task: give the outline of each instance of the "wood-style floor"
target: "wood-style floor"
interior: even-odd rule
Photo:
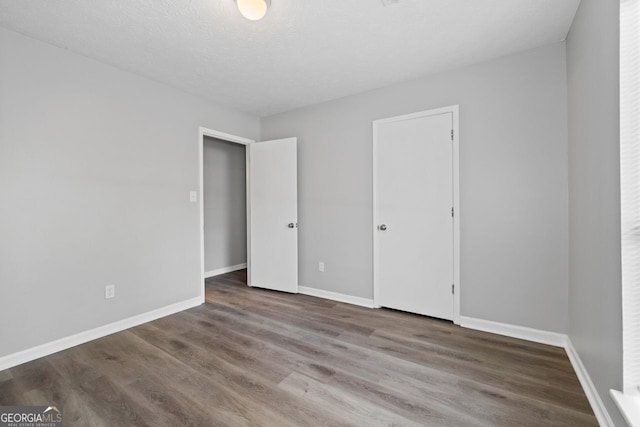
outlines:
[[[62,405],[67,426],[180,426],[248,425],[297,426],[354,425],[359,426],[584,426],[598,425],[564,350],[461,328],[444,321],[388,310],[373,310],[302,295],[291,295],[246,287],[244,270],[207,280],[205,305],[143,325],[4,371],[0,373],[0,405]]]

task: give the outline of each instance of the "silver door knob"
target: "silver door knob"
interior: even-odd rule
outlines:
[[[387,226],[384,224],[382,224],[378,226],[378,229],[381,231],[385,231],[387,230]]]
[[[288,228],[295,228],[296,224],[294,223],[289,223],[288,226]]]

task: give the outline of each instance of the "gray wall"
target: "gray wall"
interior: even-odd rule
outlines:
[[[198,125],[252,138],[259,136],[259,119],[225,109],[185,93],[0,28],[0,214],[0,356],[5,355],[167,305],[200,296],[199,205],[189,202],[189,191],[198,189]],[[116,284],[116,299],[104,300],[104,285]]]
[[[262,119],[262,140],[297,135],[299,142],[299,223],[300,285],[366,298],[372,297],[372,120],[455,104],[460,104],[461,224],[461,247],[462,315],[553,331],[566,332],[567,320],[568,242],[567,123],[565,45],[561,43],[430,77]],[[318,271],[318,260],[326,263],[324,274]]]
[[[246,197],[246,150],[244,145],[206,137],[203,149],[204,165],[204,225],[205,247],[205,272],[245,263],[247,258]]]
[[[582,0],[567,40],[569,128],[570,244],[569,269],[570,273],[569,296],[569,335],[574,345],[617,426],[623,426],[624,422],[608,392],[609,388],[622,389],[622,330],[621,297],[619,119],[619,0]]]

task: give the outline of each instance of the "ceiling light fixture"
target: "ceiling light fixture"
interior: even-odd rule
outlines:
[[[235,0],[239,11],[245,18],[254,21],[260,20],[266,15],[267,11],[271,4],[271,0]]]

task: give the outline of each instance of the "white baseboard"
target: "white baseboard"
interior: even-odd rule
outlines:
[[[232,265],[234,266],[225,267],[214,270],[209,271],[204,273],[204,278],[208,278],[235,271],[247,268],[247,263],[241,263],[243,264]]]
[[[347,295],[308,287],[299,286],[298,293],[312,296],[326,299],[370,308],[374,308],[373,300],[364,298]]]
[[[566,334],[557,333],[485,320],[461,316],[461,320],[460,325],[463,327],[535,342],[564,348],[600,426],[607,427],[614,427],[612,420],[586,369],[583,364],[570,339]]]
[[[204,302],[201,296],[188,300],[173,304],[144,313],[121,320],[70,336],[47,343],[25,350],[4,356],[0,358],[0,371],[73,347],[141,324],[145,323],[200,305]]]
[[[503,323],[468,317],[461,315],[460,324],[463,327],[506,336],[559,347],[566,347],[567,335],[563,334]]]
[[[565,349],[569,359],[573,367],[600,426],[605,427],[615,427],[613,422],[601,398],[579,356],[570,339],[567,337]]]
[[[613,422],[603,402],[571,341],[567,335],[496,322],[462,316],[460,324],[463,327],[564,348],[573,367],[589,402],[600,425],[606,427],[614,427]],[[97,339],[148,322],[203,304],[202,296],[173,304],[121,320],[96,328],[12,354],[0,357],[0,371]],[[370,308],[374,307],[373,300],[312,288],[300,286],[298,293]],[[240,264],[218,274],[237,270],[245,267]]]

